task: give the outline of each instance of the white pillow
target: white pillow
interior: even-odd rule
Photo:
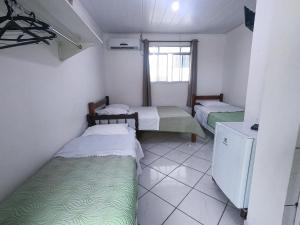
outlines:
[[[99,135],[124,135],[129,133],[128,126],[127,124],[100,124],[102,125],[97,125],[87,128],[87,129],[83,134],[82,136]]]
[[[128,114],[128,111],[120,108],[108,107],[103,108],[97,109],[95,110],[97,114],[102,115],[113,115],[124,114]]]
[[[105,107],[108,108],[117,108],[122,109],[128,111],[129,111],[130,107],[128,105],[122,104],[112,104]]]
[[[197,103],[199,103],[204,106],[208,107],[211,106],[222,106],[229,105],[223,102],[218,101],[220,100],[201,100]]]

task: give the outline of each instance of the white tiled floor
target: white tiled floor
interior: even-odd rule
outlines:
[[[142,161],[143,172],[139,179],[139,190],[138,221],[139,225],[233,225],[242,225],[243,221],[239,215],[239,211],[231,205],[226,197],[213,181],[211,175],[212,145],[212,139],[208,142],[203,142],[199,141],[195,144],[190,142],[190,136],[186,135],[162,133],[147,133],[143,137],[142,144],[145,155],[145,157]]]

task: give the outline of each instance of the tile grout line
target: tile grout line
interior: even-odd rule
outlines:
[[[206,174],[203,174],[195,184],[190,190],[179,203],[174,209],[163,222],[162,225],[166,222],[175,211],[177,209],[181,211],[182,212],[178,207],[186,198],[191,192],[198,183],[203,177]],[[192,154],[181,163],[179,165],[177,168],[181,166],[189,159],[194,155]],[[169,176],[167,176],[164,178],[150,189],[149,192],[153,193],[154,194],[157,196],[156,194],[151,191],[156,185],[162,182],[162,180],[163,180],[167,177]],[[158,195],[158,197],[169,204],[173,206],[173,205],[166,201],[160,197]],[[201,222],[190,216],[193,219],[203,225]]]
[[[149,192],[153,194],[159,198],[163,201],[171,205],[174,209],[163,222],[162,225],[163,225],[176,210],[176,209],[183,213],[192,219],[203,225],[204,224],[184,212],[177,207],[186,199],[186,197],[194,190],[195,190],[201,193],[203,193],[194,188],[207,173],[211,167],[211,166],[205,171],[207,172],[200,171],[198,170],[185,165],[184,164],[186,161],[195,156],[194,155],[202,149],[205,145],[209,143],[209,142],[206,143],[201,145],[198,150],[193,153],[190,156],[189,154],[178,150],[179,151],[188,155],[189,155],[183,162],[179,163],[173,160],[171,160],[165,157],[164,156],[173,151],[174,151],[181,146],[189,142],[185,142],[172,149],[168,152],[164,154],[157,159],[152,162],[144,168],[148,167],[164,175],[165,175],[165,177],[149,189],[148,189],[141,185],[141,186],[147,190],[147,192],[143,194],[140,198],[141,198]],[[191,188],[190,190],[184,197],[177,206],[175,206],[162,198],[156,194],[152,192],[152,189],[160,183],[167,177],[175,180],[185,185],[186,186]],[[169,176],[173,171],[180,167],[180,166],[184,166],[188,168],[192,169],[203,174],[199,179],[192,187],[181,182]],[[149,166],[161,158],[164,158],[179,164],[177,167],[172,170],[169,174],[165,174]],[[158,156],[160,156],[150,151],[149,152]],[[227,204],[223,202],[218,200],[220,202],[224,204]],[[212,196],[205,194],[208,196],[213,198]],[[225,205],[225,209],[226,207],[228,205]],[[198,157],[196,157],[196,158],[200,158]]]
[[[219,220],[217,224],[218,225],[219,225],[223,217],[228,206],[228,201],[225,207]]]
[[[145,166],[147,167],[151,167],[149,168],[153,169],[158,172],[161,173],[161,172],[155,169],[150,166],[152,164],[161,158],[165,158],[164,156],[170,152],[175,150],[184,144],[188,143],[186,142],[179,145],[173,149],[172,149],[168,152],[161,156],[157,159],[152,162],[148,165]],[[177,161],[169,160],[177,163],[179,164],[179,165],[169,173],[169,174],[173,172],[175,170],[181,166],[186,166],[184,165],[183,165],[186,161],[190,159],[196,152],[194,153],[187,158],[181,163],[175,162]],[[200,180],[205,175],[210,168],[211,166],[206,170],[206,172],[200,171],[195,169],[188,166],[185,167],[187,167],[195,170],[204,174],[196,183],[194,186],[197,185]],[[166,176],[157,183],[150,189],[148,190],[150,191],[156,186],[160,183],[167,177],[169,176],[167,175],[166,175],[163,172],[162,174]],[[199,148],[199,150],[205,145],[207,144],[203,144],[201,148]],[[155,154],[158,156],[160,155]],[[186,153],[185,153],[185,154],[189,155]],[[166,159],[170,160],[167,158],[166,158]]]
[[[177,209],[181,211],[182,212],[187,215],[187,214],[183,212],[183,211],[178,208],[180,205],[192,191],[193,189],[194,191],[194,188],[203,177],[205,175],[203,174],[199,179],[190,190],[179,203],[170,214],[164,221],[162,224],[163,225],[170,217],[176,210]],[[189,217],[193,219],[203,225],[202,223],[189,215]],[[187,158],[185,161],[188,160]]]

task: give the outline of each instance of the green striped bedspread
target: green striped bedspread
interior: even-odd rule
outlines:
[[[136,222],[136,205],[137,193],[136,162],[134,158],[125,156],[108,156],[104,157],[95,157],[74,159],[54,158],[35,175],[26,182],[14,193],[10,197],[0,204],[0,224],[3,225],[134,225]]]
[[[170,106],[161,106],[157,108],[160,119],[159,126],[159,131],[172,132],[192,133],[197,135],[203,138],[205,138],[205,134],[198,122],[189,114],[184,110],[182,108]]]
[[[219,122],[240,122],[244,121],[244,112],[242,111],[238,112],[215,112],[209,113],[209,114],[208,118],[207,123],[211,128],[215,129],[216,123]]]

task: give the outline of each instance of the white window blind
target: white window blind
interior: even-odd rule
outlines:
[[[190,58],[191,60],[190,51],[190,47],[183,46],[175,47],[153,46],[149,48],[150,76],[151,82],[185,82],[189,81],[190,77]]]

